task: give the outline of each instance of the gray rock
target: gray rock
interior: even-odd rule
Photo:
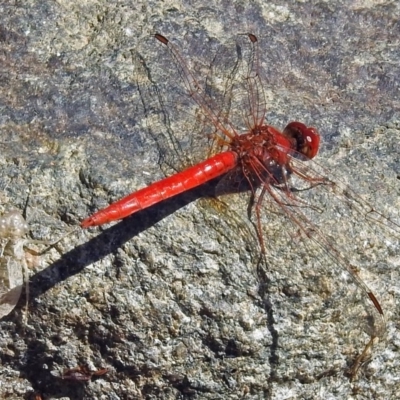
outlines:
[[[361,398],[400,398],[398,353],[399,231],[376,223],[344,202],[344,194],[321,197],[312,190],[303,192],[306,200],[325,207],[308,232],[302,232],[267,202],[262,216],[267,250],[266,263],[257,267],[257,244],[253,228],[246,219],[246,194],[223,196],[231,211],[217,209],[201,198],[202,190],[164,202],[110,227],[77,231],[31,262],[28,322],[23,321],[25,301],[22,297],[15,310],[0,321],[0,397],[26,398],[35,392],[46,398],[93,399],[153,399],[198,398],[204,399]],[[176,74],[159,44],[146,48],[143,43],[156,31],[174,40],[190,67],[204,81],[216,51],[228,58],[236,33],[251,32],[258,36],[260,49],[260,73],[264,85],[268,123],[281,129],[292,119],[316,126],[322,135],[322,148],[315,161],[333,179],[346,184],[393,219],[399,216],[399,34],[398,9],[394,3],[305,2],[185,4],[158,2],[81,3],[43,1],[17,5],[11,2],[1,5],[0,51],[0,160],[3,172],[0,178],[1,207],[25,209],[32,239],[53,240],[62,236],[92,212],[164,176],[158,163],[160,154],[145,129],[143,105],[137,89],[137,50],[159,79],[158,83],[167,93],[171,129],[187,138],[183,147],[204,128],[192,103],[180,95]],[[302,240],[318,225],[330,245],[343,251],[343,258],[373,290],[386,313],[386,334],[373,349],[371,361],[362,366],[355,380],[350,381],[346,372],[369,339],[368,323],[361,293],[339,266],[312,240]],[[61,379],[63,371],[85,364],[92,371],[109,367],[108,373],[85,382]]]

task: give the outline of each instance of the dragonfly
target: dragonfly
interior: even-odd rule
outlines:
[[[376,338],[382,337],[385,330],[385,320],[383,310],[376,296],[361,278],[343,253],[343,251],[316,221],[315,217],[322,213],[326,203],[334,199],[338,205],[378,224],[389,225],[398,231],[398,227],[371,205],[363,200],[348,185],[331,179],[329,172],[313,161],[319,150],[321,138],[316,128],[297,121],[290,122],[282,131],[266,123],[266,102],[264,88],[261,78],[257,36],[251,33],[240,35],[231,57],[225,51],[212,62],[214,70],[226,69],[220,80],[211,75],[201,81],[195,75],[178,49],[169,39],[158,33],[153,37],[167,52],[181,88],[169,97],[170,103],[178,105],[170,111],[193,117],[197,126],[202,126],[196,133],[182,133],[183,139],[173,132],[168,113],[154,111],[159,92],[157,88],[152,91],[148,87],[154,87],[153,78],[144,59],[140,54],[136,55],[136,66],[142,76],[137,83],[147,118],[147,128],[159,146],[165,164],[176,170],[181,168],[172,155],[169,159],[168,153],[178,153],[190,166],[131,194],[86,218],[81,223],[81,228],[89,228],[125,218],[139,211],[216,179],[216,194],[246,192],[250,194],[247,212],[249,219],[255,214],[255,228],[261,252],[266,254],[265,233],[263,229],[262,216],[266,203],[273,206],[298,232],[292,236],[299,235],[319,250],[324,260],[340,268],[359,290],[366,300],[361,307],[370,341],[355,363],[354,373],[370,352],[371,344]],[[319,190],[320,202],[312,203],[303,195]],[[193,153],[203,155],[204,159],[193,165]],[[182,111],[188,104],[195,104],[196,112]],[[221,82],[222,89],[216,89],[214,83]],[[162,106],[163,100],[159,98],[158,103]]]
[[[246,134],[238,134],[233,126],[224,124],[208,104],[203,101],[197,90],[197,85],[194,78],[184,65],[180,55],[164,36],[156,33],[155,38],[170,49],[172,55],[178,62],[190,91],[190,96],[197,100],[202,106],[213,121],[218,132],[214,139],[216,146],[229,149],[217,154],[194,166],[172,176],[166,178],[134,193],[93,214],[81,223],[82,228],[100,225],[113,221],[121,219],[169,198],[194,188],[234,170],[242,171],[243,178],[254,194],[256,188],[263,186],[263,191],[257,204],[261,205],[264,195],[268,192],[272,197],[274,192],[268,189],[272,186],[281,187],[288,192],[289,186],[289,176],[294,173],[302,177],[302,172],[291,165],[291,157],[298,157],[305,160],[313,158],[318,152],[320,137],[316,129],[299,122],[290,122],[282,132],[277,129],[264,123],[264,115],[258,116],[252,114],[252,120],[247,123],[251,126]],[[249,38],[251,42],[256,43],[258,38],[250,33]]]

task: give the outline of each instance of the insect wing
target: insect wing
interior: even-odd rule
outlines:
[[[258,72],[258,56],[257,41],[252,42],[247,35],[239,35],[233,40],[217,45],[211,39],[206,45],[199,46],[199,37],[184,44],[177,44],[166,39],[162,41],[151,37],[142,40],[133,55],[135,67],[135,81],[140,95],[141,111],[139,118],[144,128],[157,145],[161,158],[161,164],[166,175],[181,170],[225,149],[235,134],[244,132],[264,120],[265,114],[265,104],[264,95]],[[209,51],[206,55],[205,48]]]
[[[386,322],[380,303],[384,304],[384,292],[379,284],[378,273],[391,253],[389,247],[398,245],[400,235],[399,214],[394,211],[394,215],[379,212],[349,185],[345,183],[345,171],[340,180],[336,175],[331,181],[331,174],[312,160],[304,161],[293,157],[292,164],[294,171],[288,188],[276,188],[270,185],[262,201],[262,218],[269,276],[277,275],[281,293],[285,293],[287,302],[282,302],[279,296],[271,302],[282,310],[285,304],[295,302],[292,307],[302,310],[305,326],[311,326],[315,323],[320,333],[334,329],[337,333],[332,333],[330,337],[343,337],[347,344],[359,353],[366,341],[384,336]]]

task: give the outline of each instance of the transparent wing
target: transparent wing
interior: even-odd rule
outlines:
[[[314,161],[302,161],[293,158],[292,165],[294,171],[287,189],[268,186],[266,190],[257,193],[259,197],[255,201],[255,212],[259,208],[268,268],[267,275],[279,275],[281,281],[280,296],[276,292],[271,296],[276,299],[276,308],[282,301],[282,293],[286,294],[288,300],[297,302],[296,309],[302,311],[305,325],[311,325],[318,322],[318,326],[336,326],[337,330],[346,329],[345,340],[358,352],[362,352],[362,346],[370,347],[375,338],[381,338],[385,332],[385,319],[381,304],[385,294],[379,291],[379,272],[385,262],[390,262],[390,250],[398,248],[400,237],[400,221],[399,210],[394,208],[391,214],[386,210],[380,211],[369,203],[348,184],[336,177],[332,180],[332,175]]]
[[[180,45],[169,41],[163,43],[153,37],[145,38],[133,53],[136,73],[135,77],[142,105],[142,125],[156,143],[160,151],[162,164],[167,172],[181,170],[225,149],[234,135],[246,132],[252,127],[263,122],[265,114],[265,104],[264,95],[258,72],[258,44],[256,40],[252,41],[248,35],[239,35],[233,40],[217,46],[213,42],[202,45],[201,50],[190,42]],[[204,47],[210,49],[209,54],[204,54]],[[185,48],[188,55],[184,54]]]
[[[266,108],[265,95],[259,72],[259,51],[257,38],[251,34],[237,35],[234,40],[222,45],[215,57],[211,66],[210,80],[212,83],[209,87],[214,88],[222,87],[222,90],[215,89],[209,94],[215,98],[220,110],[219,118],[226,124],[239,134],[248,132],[258,126],[265,124],[265,118]]]
[[[190,97],[178,69],[167,48],[160,43],[152,36],[142,41],[133,55],[135,67],[135,78],[139,93],[142,110],[142,119],[141,124],[143,128],[155,142],[160,153],[160,163],[165,173],[169,174],[180,170],[186,166],[192,165],[206,158],[208,146],[208,139],[211,132],[210,123],[205,119],[198,106]]]

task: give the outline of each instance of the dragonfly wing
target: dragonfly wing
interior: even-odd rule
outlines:
[[[220,106],[220,119],[230,126],[237,134],[249,132],[252,128],[265,124],[266,103],[264,89],[260,77],[259,53],[258,42],[254,35],[243,34],[236,36],[233,40],[222,45],[213,61],[211,69],[212,73],[211,76],[213,83],[211,87],[216,88],[220,87],[223,90],[215,90],[212,94]],[[218,85],[218,82],[223,82],[223,84]]]
[[[256,198],[255,204],[260,206],[264,240],[268,269],[265,273],[271,278],[275,277],[279,289],[272,288],[265,294],[277,308],[283,307],[283,297],[287,301],[296,303],[297,317],[301,316],[304,327],[318,326],[318,331],[327,332],[333,328],[349,347],[354,349],[354,354],[360,353],[367,342],[383,336],[385,332],[385,318],[380,303],[386,294],[377,287],[379,270],[388,258],[388,246],[396,246],[400,236],[400,226],[392,219],[386,218],[370,205],[348,185],[336,177],[334,182],[328,178],[326,171],[313,161],[304,162],[293,158],[292,162],[293,172],[289,186],[285,188],[267,187],[263,196]],[[382,217],[380,221],[370,216],[378,215]]]
[[[207,156],[209,145],[210,137],[215,129],[212,123],[204,115],[201,108],[188,91],[187,82],[193,78],[181,76],[186,73],[186,67],[180,67],[168,48],[160,43],[152,36],[141,41],[133,55],[136,72],[135,79],[139,91],[141,107],[141,122],[150,139],[155,142],[160,155],[161,166],[167,175],[204,160]],[[196,60],[196,51],[192,49],[191,60]],[[199,87],[202,82],[198,82]]]
[[[265,115],[265,97],[259,74],[258,49],[257,41],[251,41],[249,35],[238,35],[235,39],[219,45],[213,40],[205,46],[198,47],[198,37],[192,45],[190,40],[183,45],[169,40],[159,35],[163,41],[150,37],[143,40],[134,53],[135,77],[142,105],[142,124],[156,144],[161,155],[161,160],[167,171],[177,171],[194,164],[221,151],[225,150],[234,136],[249,130],[253,126],[263,123]],[[204,54],[204,48],[211,49],[207,55]]]

